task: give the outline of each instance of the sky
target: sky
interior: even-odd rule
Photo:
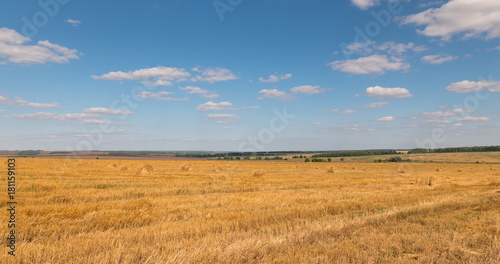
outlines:
[[[451,0],[447,1],[369,0],[308,1],[304,0],[206,0],[80,1],[60,0],[20,1],[4,0],[0,5],[0,150],[20,150],[33,149],[71,151],[101,150],[226,151],[328,150],[434,148],[456,146],[500,145],[500,0]]]

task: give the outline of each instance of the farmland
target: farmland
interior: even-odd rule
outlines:
[[[499,263],[500,175],[500,164],[480,164],[436,163],[447,161],[455,154],[443,154],[432,163],[364,163],[346,162],[326,163],[197,160],[107,160],[40,158],[17,158],[17,248],[15,257],[7,255],[7,247],[3,247],[1,263]],[[0,196],[3,241],[7,240],[7,191]],[[1,184],[7,187],[7,177],[2,176]],[[2,157],[2,166],[7,169],[7,159]],[[488,156],[487,163],[496,158]]]

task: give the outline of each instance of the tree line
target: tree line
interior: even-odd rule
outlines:
[[[500,151],[500,146],[476,146],[472,147],[458,147],[440,148],[434,149],[416,148],[409,151],[408,154],[412,154],[433,153],[445,153],[466,152],[496,152]]]

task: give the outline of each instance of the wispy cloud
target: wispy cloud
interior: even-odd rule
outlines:
[[[181,90],[187,91],[188,94],[199,94],[203,96],[205,98],[217,98],[219,95],[214,92],[203,89],[199,87],[193,86],[189,86],[185,87],[180,87]]]
[[[134,113],[131,111],[121,110],[117,110],[101,107],[94,107],[96,108],[92,108],[84,109],[83,113],[93,114],[112,115],[130,115]]]
[[[388,122],[393,121],[396,119],[392,116],[385,116],[387,117],[378,118],[377,121],[382,122]]]
[[[371,103],[367,105],[362,106],[365,108],[377,108],[382,107],[389,104],[388,102],[377,102],[375,103]]]
[[[237,121],[238,117],[237,115],[233,114],[208,114],[205,116],[209,119],[213,119],[216,120],[216,123],[221,124],[235,123]]]
[[[288,79],[292,77],[292,74],[288,73],[290,74],[278,75],[271,75],[266,79],[262,77],[259,77],[258,79],[260,82],[267,83],[280,82],[278,81]]]
[[[24,100],[19,97],[15,97],[13,100],[3,96],[0,96],[0,103],[11,106],[24,106],[38,108],[58,108],[60,104],[56,103],[40,103],[32,102]]]
[[[283,100],[288,100],[292,98],[290,94],[286,93],[286,92],[275,89],[262,89],[259,93],[261,96],[256,99],[260,99],[259,100],[267,98],[275,98]]]
[[[229,110],[227,109],[233,106],[233,104],[231,103],[226,101],[224,102],[215,103],[215,102],[210,101],[203,104],[198,105],[197,109],[203,111],[225,110]]]
[[[195,72],[200,75],[191,78],[191,81],[203,81],[211,83],[216,82],[232,80],[235,80],[239,78],[238,76],[234,74],[231,70],[228,69],[215,67],[216,68],[197,68],[199,67],[191,69]]]
[[[302,86],[299,86],[291,88],[290,91],[293,93],[313,94],[316,94],[323,93],[327,90],[319,86],[305,85]]]
[[[421,58],[421,61],[425,63],[435,64],[439,64],[457,59],[457,57],[456,56],[444,55],[428,55]]]
[[[136,93],[136,96],[140,98],[145,98],[157,100],[162,101],[187,101],[190,99],[186,97],[182,98],[177,98],[166,96],[164,95],[168,95],[173,94],[172,92],[164,91],[155,92],[145,91],[141,91]]]
[[[72,25],[70,26],[77,26],[81,24],[81,21],[80,20],[68,19],[65,21],[70,24]]]
[[[39,113],[19,114],[15,114],[7,116],[4,116],[4,118],[14,119],[37,120],[51,120],[66,121],[70,121],[86,119],[94,119],[99,117],[100,116],[96,114],[82,113],[72,113],[62,114],[42,112],[37,112]]]

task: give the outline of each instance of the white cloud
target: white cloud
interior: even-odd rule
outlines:
[[[5,28],[0,28],[0,58],[12,63],[27,64],[42,64],[50,62],[61,63],[67,63],[71,59],[78,59],[78,51],[74,49],[70,49],[56,44],[51,43],[47,40],[43,41],[38,41],[36,45],[24,45],[25,42],[31,41],[31,39],[23,36],[14,30],[11,29]],[[5,63],[5,61],[0,61],[0,63]]]
[[[488,91],[493,92],[500,92],[500,85],[498,85],[493,87],[492,87],[488,89]]]
[[[244,107],[241,107],[241,109],[261,109],[261,107],[259,106],[248,106]]]
[[[362,57],[357,59],[349,60],[342,60],[336,61],[329,63],[333,70],[337,70],[353,74],[383,74],[387,71],[391,71],[406,70],[410,68],[410,64],[403,61],[403,59],[393,56],[389,58],[385,55],[379,55],[377,54],[366,57]]]
[[[217,103],[210,101],[203,104],[198,105],[197,109],[203,111],[225,110],[228,110],[228,106],[229,107],[233,106],[233,104],[229,102],[226,101],[224,102]]]
[[[420,52],[428,49],[424,46],[415,46],[415,44],[411,42],[407,43],[407,44],[390,41],[391,42],[385,42],[378,45],[374,45],[374,49],[381,51],[384,51],[391,55],[401,55],[406,52],[411,51],[416,52]]]
[[[444,111],[428,112],[421,114],[424,116],[432,118],[441,117],[449,117],[456,116],[460,114],[472,113],[475,111],[461,108],[457,108],[448,111]]]
[[[82,121],[85,123],[94,124],[105,124],[117,126],[120,125],[124,125],[123,123],[119,123],[115,122],[102,120],[96,119],[90,119]]]
[[[78,20],[68,19],[65,21],[73,26],[77,26],[81,24],[81,21]]]
[[[207,114],[206,117],[210,119],[214,119],[217,120],[216,123],[221,124],[223,124],[234,123],[238,117],[237,115],[231,114]]]
[[[90,119],[97,118],[100,116],[96,114],[84,113],[72,113],[62,114],[42,112],[37,112],[39,113],[25,114],[17,114],[6,116],[3,117],[13,119],[37,120],[47,120],[70,121],[86,119]]]
[[[290,74],[278,75],[271,75],[266,79],[262,77],[259,77],[258,79],[259,81],[264,83],[277,82],[281,80],[283,80],[288,79],[292,77],[292,74],[288,73]]]
[[[430,8],[420,13],[408,16],[403,19],[402,24],[410,24],[423,25],[426,27],[422,30],[416,30],[422,34],[431,37],[440,37],[444,40],[449,40],[452,36],[463,33],[464,39],[485,35],[486,39],[491,39],[500,37],[500,1],[496,0],[451,0],[438,8]]]
[[[321,125],[321,123],[319,122],[313,122],[310,124],[315,125]]]
[[[421,58],[421,61],[426,63],[435,64],[439,64],[457,59],[457,57],[456,56],[444,55],[426,55]]]
[[[136,93],[136,96],[140,98],[144,98],[153,99],[161,101],[187,101],[188,99],[187,97],[181,98],[165,97],[165,95],[169,95],[174,93],[166,91],[153,92],[147,91],[146,91],[141,91]]]
[[[191,81],[203,81],[211,83],[216,82],[222,81],[235,80],[239,78],[238,76],[237,76],[228,69],[222,68],[204,68],[206,69],[193,68],[194,71],[201,74],[192,78],[191,77]]]
[[[369,8],[379,4],[381,2],[378,0],[351,0],[351,3],[357,7],[363,10],[365,10]]]
[[[285,100],[291,99],[291,95],[287,94],[286,92],[280,91],[276,89],[263,89],[258,93],[262,95],[261,97],[258,97],[258,99],[271,98],[276,98],[280,99]]]
[[[433,118],[434,119],[430,119],[422,121],[423,124],[447,124],[451,123],[451,121],[439,119]]]
[[[327,111],[331,112],[338,112],[341,110],[337,109],[334,109],[330,110]]]
[[[410,91],[404,88],[398,88],[400,87],[392,88],[386,88],[378,86],[373,86],[375,87],[368,87],[366,90],[366,95],[369,96],[383,98],[406,98],[414,96],[410,93]]]
[[[388,102],[379,102],[375,103],[371,103],[367,105],[365,105],[362,107],[369,108],[375,108],[382,107],[389,104]]]
[[[492,88],[491,92],[495,91],[498,88],[493,86],[500,84],[500,82],[496,81],[474,81],[464,80],[462,81],[453,83],[449,85],[446,89],[447,90],[458,93],[465,93],[479,91],[485,89],[485,88],[492,87]]]
[[[117,110],[101,107],[94,107],[96,108],[92,108],[84,109],[83,113],[94,114],[113,115],[129,115],[133,114],[133,112],[124,110]]]
[[[291,88],[290,91],[294,93],[315,94],[317,94],[322,93],[326,91],[326,89],[322,88],[319,86],[303,85],[305,86],[299,86]]]
[[[488,117],[465,117],[458,119],[458,121],[465,122],[486,122],[490,120],[490,118]]]
[[[5,112],[5,110],[1,109],[0,108],[0,113]]]
[[[0,103],[11,106],[14,105],[21,106],[25,106],[39,108],[55,108],[59,107],[59,103],[41,103],[31,102],[24,100],[19,97],[15,97],[14,100],[12,100],[6,97],[2,96],[0,96]]]
[[[397,43],[392,41],[379,44],[373,41],[368,41],[366,42],[353,42],[347,45],[345,49],[341,51],[345,54],[358,54],[364,56],[370,55],[375,51],[382,53],[386,53],[387,55],[401,57],[405,53],[410,51],[415,52],[419,52],[424,51],[428,49],[427,47],[422,45],[418,46],[411,42],[406,43]]]
[[[500,46],[495,46],[497,47],[492,48],[492,50],[500,50]]]
[[[352,110],[346,110],[341,113],[344,114],[348,115],[356,113],[358,111]]]
[[[384,122],[394,121],[396,119],[392,116],[388,116],[386,117],[378,118],[377,121]]]
[[[168,67],[161,66],[157,67],[136,70],[136,71],[123,72],[121,71],[111,72],[98,76],[91,76],[95,79],[112,80],[143,80],[142,83],[149,86],[168,86],[172,85],[172,81],[185,81],[191,74],[182,68]]]
[[[187,91],[188,94],[200,94],[205,98],[217,98],[219,95],[214,92],[203,89],[199,87],[192,86],[189,86],[185,87],[180,87],[181,90],[183,90]]]

